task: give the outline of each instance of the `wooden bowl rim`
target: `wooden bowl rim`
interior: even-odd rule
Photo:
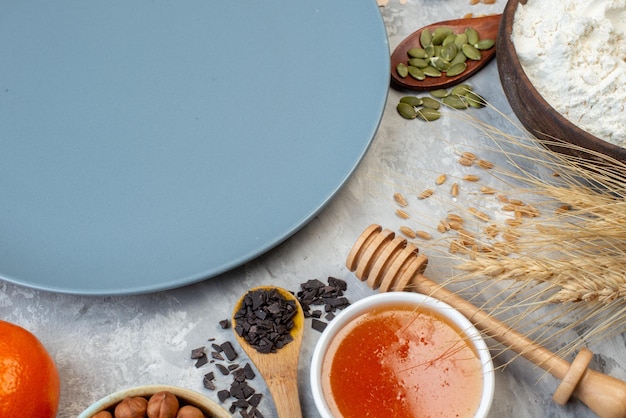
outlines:
[[[169,391],[188,404],[196,406],[209,416],[219,418],[226,418],[231,416],[224,408],[207,397],[193,390],[175,386],[165,385],[148,385],[144,386],[140,386],[123,389],[105,396],[94,403],[79,415],[78,418],[89,418],[99,412],[107,410],[111,408],[128,396],[132,397],[137,396],[148,397],[160,391]]]
[[[514,93],[514,89],[506,80],[506,75],[503,71],[499,71],[502,87],[512,109],[524,127],[532,134],[541,136],[544,141],[553,142],[554,148],[558,148],[560,152],[578,155],[583,154],[593,158],[593,154],[585,153],[586,150],[604,155],[622,162],[626,162],[626,149],[593,135],[572,123],[549,104],[536,89],[526,74],[518,58],[512,39],[512,31],[515,14],[519,4],[526,4],[526,0],[508,0],[503,11],[499,30],[498,39],[499,48],[496,57],[499,69],[508,66],[513,68],[520,84],[527,88],[529,93],[536,102],[531,105],[550,115],[556,127],[561,132],[557,133],[543,132],[532,126],[532,122],[527,115],[525,110],[515,105],[516,99],[511,97]],[[559,133],[562,135],[568,132],[568,138],[558,137]],[[557,146],[557,142],[562,142],[564,146]],[[568,143],[575,147],[568,147]]]

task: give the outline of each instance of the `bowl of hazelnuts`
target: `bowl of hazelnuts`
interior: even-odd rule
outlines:
[[[77,418],[231,418],[230,414],[217,403],[198,393],[188,389],[178,387],[161,385],[148,385],[122,390],[109,395],[96,402],[80,414]]]

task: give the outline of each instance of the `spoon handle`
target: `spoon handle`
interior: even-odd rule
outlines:
[[[302,414],[301,407],[298,395],[298,391],[297,378],[288,375],[284,376],[274,376],[267,382],[268,386],[274,400],[277,411],[278,417],[283,418],[302,418]]]
[[[251,357],[253,362],[259,371],[263,376],[274,401],[278,416],[281,418],[301,418],[302,414],[298,389],[298,370],[297,366],[301,342],[295,339],[280,350],[280,355],[276,353],[266,354],[253,354]]]

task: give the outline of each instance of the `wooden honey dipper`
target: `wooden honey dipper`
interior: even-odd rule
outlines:
[[[365,281],[370,288],[383,292],[390,291],[413,291],[428,295],[447,303],[463,314],[480,330],[489,336],[548,372],[561,381],[552,397],[557,404],[564,405],[572,395],[584,403],[601,418],[626,418],[626,382],[587,368],[594,354],[585,347],[580,351],[571,364],[488,314],[462,298],[429,279],[423,275],[428,261],[415,245],[391,231],[374,224],[365,229],[353,246],[347,258],[346,265],[361,281]]]

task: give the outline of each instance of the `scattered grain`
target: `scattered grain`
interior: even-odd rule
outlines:
[[[516,227],[521,225],[522,223],[521,219],[510,219],[510,218],[505,220],[505,224],[512,227]]]
[[[451,229],[457,231],[463,228],[463,224],[459,222],[451,221],[448,224],[450,228]]]
[[[490,187],[486,186],[482,186],[480,189],[480,192],[484,194],[494,194],[498,192],[494,189]]]
[[[451,189],[451,194],[453,197],[457,197],[459,193],[459,187],[457,183],[456,182],[452,184]]]
[[[433,189],[427,189],[423,191],[418,195],[419,200],[420,199],[425,199],[433,195],[434,191]]]
[[[476,175],[470,174],[466,175],[463,178],[465,181],[476,182],[480,180],[480,177]]]
[[[417,236],[416,232],[412,229],[406,226],[401,226],[400,228],[400,232],[407,237],[413,239],[415,239]]]
[[[488,161],[484,160],[480,159],[482,160],[478,160],[476,163],[480,168],[485,169],[492,169],[495,165],[492,163]]]
[[[447,179],[447,178],[446,174],[441,174],[436,178],[435,183],[437,185],[442,185]]]
[[[448,222],[456,222],[462,224],[463,224],[464,220],[460,215],[453,213],[449,213],[446,218]]]
[[[477,160],[477,156],[474,153],[466,151],[461,154],[461,157],[464,158],[468,159],[472,161],[476,161]]]
[[[517,211],[523,216],[532,217],[537,217],[540,215],[539,210],[534,207],[531,205],[525,205],[523,206],[517,207],[516,210]]]
[[[490,216],[488,214],[477,209],[472,207],[470,207],[466,210],[480,220],[487,222],[490,220]]]
[[[428,232],[420,230],[417,230],[416,233],[417,237],[424,240],[428,240],[432,239],[432,237]]]
[[[399,193],[395,193],[393,197],[397,204],[398,204],[404,207],[408,205],[408,203],[404,196],[403,195]]]
[[[437,227],[438,232],[443,233],[444,233],[450,230],[450,227],[448,223],[444,221],[440,221]]]
[[[410,217],[408,213],[401,209],[396,209],[395,214],[399,217],[403,219],[409,219]]]
[[[500,203],[507,203],[509,202],[509,198],[507,196],[503,195],[497,195],[497,198]]]
[[[502,235],[502,237],[505,241],[510,243],[514,242],[518,240],[520,235],[519,232],[515,231],[511,229],[507,229]]]
[[[492,224],[485,228],[484,232],[487,237],[491,239],[495,238],[499,233],[500,231],[499,227],[495,224]]]
[[[464,157],[460,157],[462,158],[459,158],[458,163],[462,165],[467,167],[471,167],[473,164],[474,163],[473,160]]]

